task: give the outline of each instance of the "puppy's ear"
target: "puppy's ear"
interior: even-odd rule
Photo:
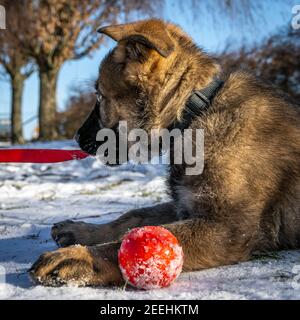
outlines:
[[[151,19],[152,20],[141,21],[133,23],[118,25],[109,26],[100,28],[97,31],[106,35],[118,42],[122,41],[122,40],[126,41],[130,49],[132,55],[140,56],[144,54],[145,49],[153,49],[157,51],[162,57],[167,57],[171,54],[174,49],[174,44],[167,32],[165,23],[161,20]]]

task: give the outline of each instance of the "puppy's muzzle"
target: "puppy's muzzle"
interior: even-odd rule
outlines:
[[[101,129],[100,126],[96,108],[94,108],[94,109],[90,114],[81,127],[76,133],[74,137],[80,148],[85,152],[91,155],[96,155],[97,151],[101,144],[102,143],[95,140],[97,139],[97,135],[100,129]]]

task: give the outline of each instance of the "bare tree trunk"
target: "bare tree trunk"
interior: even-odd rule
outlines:
[[[11,120],[11,142],[14,144],[23,144],[24,142],[23,132],[22,125],[22,98],[24,83],[24,77],[19,73],[17,73],[11,76],[12,90],[12,97]]]
[[[46,69],[40,68],[40,89],[39,122],[39,140],[52,140],[57,138],[56,121],[56,92],[57,80],[59,69]]]

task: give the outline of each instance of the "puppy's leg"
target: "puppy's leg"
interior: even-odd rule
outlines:
[[[234,228],[224,222],[210,221],[202,219],[193,219],[172,224],[164,225],[164,227],[174,234],[177,238],[183,249],[184,255],[184,260],[183,271],[192,271],[225,265],[229,265],[235,263],[249,260],[254,246],[253,240],[256,236],[251,232],[254,228],[249,228],[247,233],[247,224],[241,222],[241,229]]]
[[[118,285],[123,282],[121,274],[118,267],[117,252],[120,245],[120,241],[116,241],[118,242],[86,247],[80,246],[73,246],[42,255],[33,266],[31,270],[31,275],[36,281],[45,285],[57,286],[64,284],[75,284],[81,286],[112,285],[110,284]],[[183,249],[184,255],[184,261],[183,270],[187,271],[200,270],[206,268],[222,265],[226,265],[249,259],[251,247],[247,245],[248,238],[223,224],[205,221],[201,219],[197,219],[171,224],[163,225],[177,237]]]
[[[110,242],[117,240],[127,231],[135,227],[149,225],[158,225],[173,222],[177,220],[176,209],[172,201],[168,203],[160,204],[153,207],[143,208],[135,210],[131,210],[114,221],[109,223],[100,225],[90,224],[82,222],[64,221],[54,225],[52,229],[52,236],[59,246],[64,247],[75,244],[88,245],[92,245]]]

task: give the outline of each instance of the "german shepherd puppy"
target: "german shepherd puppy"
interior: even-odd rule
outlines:
[[[216,95],[207,111],[193,119],[188,128],[203,128],[205,136],[205,165],[202,175],[185,175],[184,165],[170,165],[168,184],[171,202],[127,212],[117,220],[107,224],[96,225],[80,222],[66,221],[53,225],[52,237],[62,248],[56,251],[43,254],[30,269],[31,277],[41,284],[54,286],[71,283],[79,285],[119,285],[123,281],[118,265],[117,253],[123,235],[131,228],[148,225],[162,225],[176,236],[184,250],[184,272],[232,264],[248,260],[258,251],[300,248],[300,114],[298,106],[282,93],[245,72],[238,72],[223,77],[218,63],[194,44],[190,37],[175,25],[154,19],[129,24],[104,27],[98,31],[117,41],[117,45],[102,62],[96,87],[99,98],[95,108],[78,132],[77,139],[81,148],[91,154],[95,154],[99,144],[96,140],[96,134],[102,127],[115,129],[120,120],[127,121],[129,129],[142,128],[148,131],[154,128],[169,128],[172,123],[181,120],[185,105],[194,90],[200,90],[206,87],[217,77],[222,77],[224,84]]]

